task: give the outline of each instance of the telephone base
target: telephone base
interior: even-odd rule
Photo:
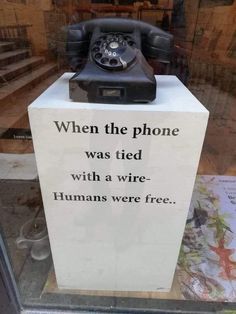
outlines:
[[[92,62],[88,62],[84,68],[70,79],[69,84],[69,89],[70,97],[73,101],[103,103],[121,104],[136,103],[147,103],[153,101],[156,97],[156,80],[153,74],[152,68],[147,63],[145,59],[140,55],[136,58],[140,61],[132,67],[123,71],[107,71],[94,66]]]
[[[74,101],[84,102],[107,103],[119,104],[132,103],[148,103],[152,101],[156,98],[156,82],[151,81],[147,80],[140,80],[136,81],[133,77],[131,82],[129,79],[120,79],[116,81],[113,78],[109,81],[101,81],[101,76],[98,80],[94,79],[89,81],[84,78],[83,75],[75,74],[72,78],[69,83],[70,98]],[[85,84],[88,90],[87,92],[84,88]]]

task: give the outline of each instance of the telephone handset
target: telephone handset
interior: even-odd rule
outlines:
[[[71,25],[68,30],[67,49],[69,62],[73,71],[78,71],[70,80],[69,84],[70,94],[70,98],[75,101],[83,101],[109,103],[138,103],[149,102],[155,99],[156,95],[156,82],[153,74],[153,70],[146,61],[144,57],[155,58],[161,62],[169,62],[171,55],[173,43],[173,39],[172,35],[144,22],[129,19],[119,18],[106,18],[86,21],[75,25]],[[84,59],[86,59],[86,63],[84,65]]]

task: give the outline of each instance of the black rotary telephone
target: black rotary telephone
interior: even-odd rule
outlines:
[[[153,72],[153,70],[147,62],[145,57],[154,58],[161,62],[169,62],[171,55],[173,43],[173,36],[165,32],[158,28],[144,22],[129,19],[119,18],[105,18],[103,19],[94,19],[69,26],[67,44],[67,52],[70,65],[73,71],[78,72],[69,80],[69,86],[70,98],[74,101],[85,101],[103,103],[145,103],[154,100],[156,96],[156,81]]]

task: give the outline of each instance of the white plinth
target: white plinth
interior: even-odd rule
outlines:
[[[68,81],[72,74],[66,73],[28,107],[38,170],[58,287],[94,290],[148,291],[168,291],[171,286],[184,229],[208,118],[208,112],[175,76],[157,76],[157,98],[153,103],[140,105],[121,105],[78,103],[71,102],[68,95]],[[119,129],[119,134],[111,134],[111,123]],[[122,176],[127,176],[125,182],[120,182]],[[92,152],[95,158],[87,157]]]

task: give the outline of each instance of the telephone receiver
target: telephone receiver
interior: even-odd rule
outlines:
[[[78,88],[87,92],[88,101],[99,102],[112,102],[116,103],[137,102],[148,102],[156,98],[156,83],[152,68],[150,67],[145,58],[155,58],[157,61],[166,63],[170,62],[173,46],[173,36],[170,34],[156,27],[141,21],[122,18],[102,18],[82,22],[68,27],[67,48],[67,54],[70,66],[74,72],[79,71],[70,81],[70,96],[73,101],[82,101],[78,93]],[[146,91],[141,95],[137,88],[146,88]]]
[[[100,51],[107,37],[95,38],[99,37],[99,33],[104,33],[106,35],[111,32],[125,34],[128,36],[123,36],[123,40],[131,46],[136,46],[136,48],[141,50],[146,58],[154,58],[161,62],[168,63],[170,60],[173,47],[173,36],[166,32],[145,22],[122,18],[103,18],[99,19],[90,20],[69,26],[68,32],[67,49],[69,62],[74,72],[81,65],[81,59],[87,56],[89,50],[90,40],[93,46],[95,52]],[[100,46],[93,43],[95,42],[101,40]],[[97,58],[98,60],[102,58]]]

